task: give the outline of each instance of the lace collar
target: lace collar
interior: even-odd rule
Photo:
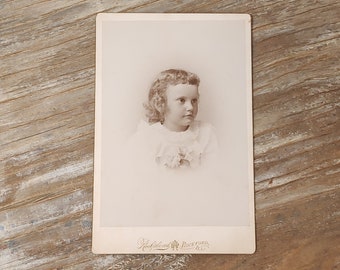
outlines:
[[[172,131],[169,130],[160,123],[159,122],[152,125],[152,128],[156,130],[161,136],[163,138],[169,142],[177,143],[193,141],[196,140],[199,134],[199,123],[198,121],[194,121],[192,125],[190,125],[188,129],[182,132],[178,132]]]

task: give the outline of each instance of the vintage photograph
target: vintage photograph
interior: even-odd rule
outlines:
[[[94,182],[93,253],[251,253],[255,251],[254,197],[252,121],[251,52],[251,20],[249,15],[243,14],[99,14],[97,18],[95,147]]]

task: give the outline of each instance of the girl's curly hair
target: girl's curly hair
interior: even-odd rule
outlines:
[[[154,123],[159,122],[163,123],[167,100],[166,97],[166,92],[167,88],[171,85],[186,84],[199,86],[200,82],[199,78],[196,74],[179,69],[168,69],[160,73],[152,84],[151,89],[150,87],[148,98],[148,102],[144,104],[146,110],[146,114],[149,123]]]

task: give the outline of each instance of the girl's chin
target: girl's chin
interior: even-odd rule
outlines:
[[[184,123],[185,125],[189,125],[193,123],[194,119],[193,117],[185,117],[184,121],[185,119]]]
[[[186,131],[190,126],[191,123],[183,123],[182,125],[178,126],[176,130],[180,132]]]
[[[185,117],[179,121],[176,125],[170,125],[170,126],[165,123],[163,125],[168,129],[172,131],[180,132],[183,131],[187,130],[189,127],[194,121],[194,117]]]
[[[183,122],[181,126],[181,127],[183,131],[188,129],[191,124],[192,124],[194,120],[192,119],[193,120],[188,120]]]

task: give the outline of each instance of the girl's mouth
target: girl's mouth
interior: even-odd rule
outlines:
[[[194,116],[192,114],[190,115],[186,115],[183,117],[186,121],[190,121],[190,122],[194,120]]]

